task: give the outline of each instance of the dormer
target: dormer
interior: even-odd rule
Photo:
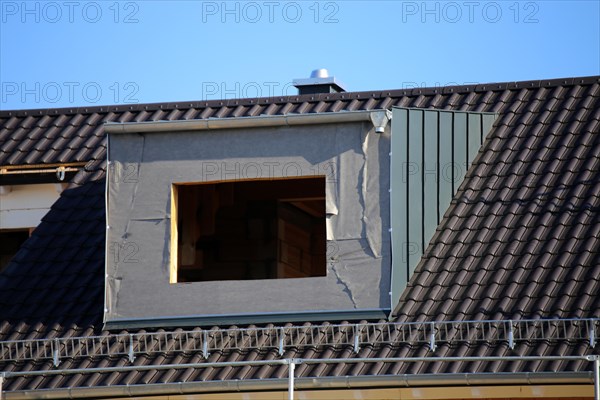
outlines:
[[[12,160],[0,160],[4,165],[0,165],[0,272],[5,268],[57,200],[62,192],[76,173],[83,167],[83,163],[41,164],[22,164],[14,165],[9,162]]]
[[[106,290],[105,322],[110,329],[125,326],[204,325],[218,323],[252,323],[303,320],[380,318],[389,314],[391,269],[389,200],[390,138],[389,110],[195,120],[109,124],[105,126],[109,139]]]
[[[395,107],[391,109],[146,122],[105,124],[108,138],[106,294],[104,320],[108,328],[260,323],[284,321],[353,320],[389,317],[392,305],[397,304],[437,227],[496,118],[496,114]]]

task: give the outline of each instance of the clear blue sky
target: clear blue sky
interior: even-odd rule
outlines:
[[[326,68],[351,91],[357,91],[584,76],[600,74],[600,1],[285,1],[61,1],[0,1],[0,109],[12,109],[85,106],[296,94],[290,82],[296,78],[306,78],[314,68]]]

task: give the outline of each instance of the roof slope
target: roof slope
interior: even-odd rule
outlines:
[[[557,101],[571,95],[563,91],[573,87],[585,87],[598,82],[598,77],[562,79],[488,84],[475,86],[457,86],[371,92],[356,92],[248,99],[219,100],[72,108],[0,111],[0,166],[9,166],[85,162],[102,157],[106,141],[102,126],[103,122],[141,122],[165,120],[169,121],[180,120],[241,117],[265,115],[301,114],[390,108],[394,106],[445,109],[451,110],[505,112],[511,107],[528,101],[531,93],[536,97],[546,98],[549,90],[560,88],[555,95]],[[580,95],[573,95],[572,99],[578,99]],[[561,101],[552,107],[560,107]]]
[[[440,225],[396,311],[397,316],[403,320],[521,319],[526,318],[569,318],[600,317],[600,87],[596,84],[589,86],[559,87],[522,95],[522,100],[514,103],[504,111],[486,140]]]
[[[600,91],[600,77],[371,93],[350,93],[207,102],[70,109],[0,112],[0,165],[25,165],[47,163],[88,162],[84,171],[80,172],[0,278],[0,341],[5,340],[102,335],[103,290],[105,223],[104,192],[105,138],[100,124],[106,121],[144,121],[231,117],[389,108],[395,106],[495,112],[500,115],[447,212],[395,312],[399,321],[599,316],[600,300]],[[6,383],[5,390],[220,380],[276,378],[286,376],[286,366],[264,366],[88,374],[84,375],[13,378]],[[305,365],[297,366],[297,376],[376,375],[433,372],[545,371],[579,371],[590,367],[585,361],[566,362],[508,363]],[[512,351],[505,345],[441,346],[434,355],[584,354],[590,351],[585,342],[571,342],[554,348],[550,343],[522,342]],[[362,357],[420,356],[429,354],[428,346],[364,346],[358,354]],[[352,357],[354,351],[348,346],[327,346],[287,351],[283,357],[309,358]],[[280,358],[275,350],[215,351],[207,361],[227,361]],[[60,368],[81,368],[128,364],[127,357],[97,357],[62,360]],[[201,355],[193,353],[172,355],[167,353],[136,358],[134,365],[201,362]],[[51,360],[0,363],[0,371],[53,369]]]

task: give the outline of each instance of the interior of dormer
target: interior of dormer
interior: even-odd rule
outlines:
[[[291,179],[269,179],[176,185],[177,195],[178,235],[177,282],[298,278],[326,276],[325,177],[304,177]]]

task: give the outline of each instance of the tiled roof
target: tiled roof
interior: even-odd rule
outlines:
[[[597,83],[597,77],[576,78],[491,84],[472,86],[458,86],[367,92],[331,93],[324,94],[250,99],[239,99],[91,107],[74,108],[0,111],[0,166],[8,166],[84,162],[102,157],[106,140],[102,124],[106,122],[139,122],[241,117],[265,115],[302,114],[391,108],[392,106],[430,108],[469,111],[511,111],[508,106],[516,106],[527,100],[522,97],[532,94],[543,99],[554,96],[547,90]],[[556,101],[566,94],[559,90]]]
[[[416,273],[396,310],[396,315],[402,320],[436,320],[600,317],[600,161],[600,87],[596,84],[589,86],[559,87],[536,93],[521,93],[523,99],[509,107],[511,112],[502,112],[493,131],[489,134],[422,259]]]
[[[101,124],[106,121],[156,121],[377,109],[398,106],[499,113],[499,117],[463,182],[394,313],[399,321],[449,321],[454,320],[600,317],[600,88],[600,77],[392,91],[311,95],[274,98],[52,110],[0,111],[0,165],[87,162],[85,171],[80,172],[6,270],[0,276],[0,341],[24,339],[103,335],[102,328],[105,221],[104,177],[105,137]],[[12,390],[244,379],[284,378],[286,365],[267,366],[100,373],[82,375],[10,378],[3,389]],[[590,368],[586,361],[549,361],[530,363],[512,362],[412,363],[301,365],[296,370],[298,377],[377,375],[457,372],[540,371],[582,371]],[[580,355],[592,352],[587,341],[568,341],[557,346],[550,342],[522,341],[512,351],[505,342],[498,345],[441,345],[434,355]],[[428,346],[390,345],[362,346],[359,357],[392,357],[423,356],[431,354]],[[352,346],[320,346],[302,349],[287,349],[284,358],[329,358],[354,357]],[[275,349],[245,351],[215,351],[207,359],[212,362],[282,358]],[[97,357],[62,359],[60,368],[84,368],[129,365],[128,357]],[[138,355],[134,365],[204,362],[200,353]],[[0,362],[1,371],[55,369],[51,360]]]

